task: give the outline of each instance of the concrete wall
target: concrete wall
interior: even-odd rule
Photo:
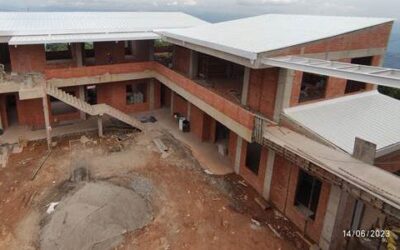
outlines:
[[[276,155],[275,159],[270,192],[270,200],[276,208],[280,211],[297,226],[299,230],[305,233],[305,235],[312,239],[313,241],[318,242],[320,237],[328,202],[330,188],[330,184],[322,181],[322,184],[319,202],[314,220],[307,219],[294,204],[299,171],[299,167],[296,166],[284,159],[280,156]]]
[[[186,75],[190,74],[189,73],[190,63],[190,50],[186,48],[178,46],[174,46],[173,63],[173,69],[177,71]]]
[[[247,101],[247,105],[253,110],[261,113],[272,120],[274,112],[275,105],[275,101],[277,90],[279,76],[279,72],[278,68],[269,68],[267,69],[251,69],[250,73],[249,82],[248,94]]]

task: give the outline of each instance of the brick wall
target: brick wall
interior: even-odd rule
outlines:
[[[267,117],[272,119],[274,111],[278,80],[279,76],[279,72],[278,68],[270,68],[266,69],[251,69],[250,73],[248,94],[247,105],[253,110],[261,113]]]
[[[17,47],[13,46],[9,46],[10,55],[11,61],[11,67],[13,72],[23,73],[28,72],[43,72],[46,67],[46,60],[44,46],[42,45],[22,45]]]
[[[7,111],[6,104],[6,95],[4,94],[0,94],[0,117],[3,131],[5,129],[7,129],[8,125]]]
[[[299,167],[298,167],[287,161],[280,156],[276,155],[274,165],[270,195],[270,200],[277,209],[287,216],[299,229],[301,231],[305,230],[305,234],[314,241],[318,243],[320,236],[328,203],[330,188],[330,184],[322,181],[322,185],[316,214],[314,220],[306,220],[305,216],[300,211],[294,204],[299,172]]]
[[[328,99],[342,96],[347,95],[359,93],[360,92],[356,92],[345,94],[345,91],[347,83],[347,79],[344,79],[332,77],[328,77],[325,94],[325,98],[324,99]],[[299,104],[300,91],[302,82],[303,72],[296,71],[293,81],[291,97],[290,102],[290,106],[295,106]],[[381,60],[381,56],[373,56],[372,66],[380,66]],[[366,90],[374,90],[374,85],[372,84],[366,84]],[[347,58],[339,60],[341,62],[345,62],[350,63],[352,58]],[[302,104],[315,102],[323,100],[318,98],[317,100],[313,100],[300,103]]]
[[[268,154],[268,149],[264,147],[262,147],[262,148],[259,165],[258,173],[257,175],[250,170],[246,165],[247,145],[249,143],[244,140],[243,139],[242,145],[240,163],[240,168],[239,172],[242,177],[254,188],[262,195],[265,176],[266,169],[266,165]]]
[[[189,74],[190,56],[190,50],[186,48],[178,46],[175,46],[174,48],[173,63],[173,69],[177,71],[186,75]]]
[[[61,122],[75,120],[79,120],[80,118],[80,111],[76,109],[74,112],[71,112],[62,114],[58,114],[56,115],[52,114],[52,108],[51,106],[52,104],[50,100],[50,97],[48,97],[49,116],[50,122],[53,126]],[[71,93],[78,98],[80,97],[79,94],[79,87],[77,86],[75,87],[70,87],[62,88],[62,90]]]
[[[394,22],[390,22],[365,29],[341,35],[336,36],[331,38],[313,42],[302,45],[299,45],[284,49],[278,50],[273,53],[269,54],[269,56],[277,56],[302,54],[315,53],[324,53],[328,51],[338,51],[353,50],[375,48],[385,48],[387,45],[392,27],[393,23]]]
[[[95,42],[94,44],[95,62],[96,65],[115,64],[119,63],[123,63],[125,60],[125,43],[123,42]]]
[[[44,128],[45,124],[44,117],[42,99],[40,98],[36,98],[38,99],[21,100],[17,99],[17,108],[19,125],[25,125],[30,127],[34,129]]]
[[[149,92],[147,87],[146,94],[147,98],[145,103],[137,104],[127,104],[126,97],[126,86],[129,84],[135,84],[144,83],[149,84],[148,78],[143,80],[138,80],[132,81],[120,82],[101,84],[97,85],[97,101],[99,104],[104,103],[109,105],[123,112],[132,113],[137,112],[141,112],[149,110]]]
[[[392,173],[400,171],[400,150],[399,150],[397,151],[396,151],[387,155],[380,157],[377,160],[376,158],[375,164],[376,166]]]
[[[188,102],[182,97],[175,93],[174,92],[173,103],[173,113],[178,113],[181,115],[186,117],[188,112]]]
[[[144,61],[148,61],[150,58],[150,49],[153,42],[153,40],[139,40],[135,41],[132,41],[132,52],[134,56],[134,61],[139,62]]]

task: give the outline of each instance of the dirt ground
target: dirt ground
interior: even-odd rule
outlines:
[[[254,190],[244,183],[242,178],[233,174],[222,176],[208,175],[193,157],[189,149],[165,131],[156,130],[146,133],[109,129],[101,140],[95,134],[77,135],[55,139],[56,145],[33,180],[33,174],[47,156],[47,147],[45,141],[30,142],[21,153],[11,155],[7,166],[0,169],[0,249],[40,249],[41,244],[40,239],[42,230],[50,217],[46,212],[49,203],[59,201],[73,189],[70,184],[71,174],[75,168],[84,167],[90,171],[89,181],[94,182],[98,181],[107,182],[128,188],[135,188],[132,183],[133,179],[143,177],[152,182],[151,191],[148,198],[153,208],[154,218],[149,224],[139,230],[124,233],[123,239],[115,249],[308,249],[309,246],[297,232],[289,221],[272,208],[264,210],[254,201],[256,197],[260,198]],[[153,138],[159,138],[168,148],[168,153],[161,154],[153,142]]]

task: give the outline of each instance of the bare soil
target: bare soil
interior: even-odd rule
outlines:
[[[92,134],[85,134],[89,141],[82,144],[81,135],[58,138],[57,144],[35,178],[31,180],[33,174],[46,154],[47,147],[44,141],[30,142],[21,153],[11,155],[7,167],[0,170],[0,249],[41,249],[40,237],[51,216],[46,214],[47,205],[51,202],[60,201],[74,190],[71,179],[75,169],[85,166],[90,172],[89,182],[107,182],[137,191],[152,205],[153,220],[142,228],[124,233],[122,242],[114,249],[308,249],[308,245],[298,234],[291,223],[272,208],[265,211],[253,200],[259,195],[250,187],[242,185],[243,179],[237,175],[215,176],[206,174],[187,148],[165,131],[152,131],[146,134],[137,134],[126,131],[106,131],[106,138],[99,138]],[[160,138],[169,149],[169,153],[162,157],[153,142],[153,138]],[[279,236],[272,231],[269,226],[273,227],[278,232]]]

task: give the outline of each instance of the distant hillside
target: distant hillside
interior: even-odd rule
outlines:
[[[399,68],[400,70],[400,23],[396,23],[393,28],[391,37],[389,42],[388,49],[385,59],[384,66],[386,67],[395,68]]]

